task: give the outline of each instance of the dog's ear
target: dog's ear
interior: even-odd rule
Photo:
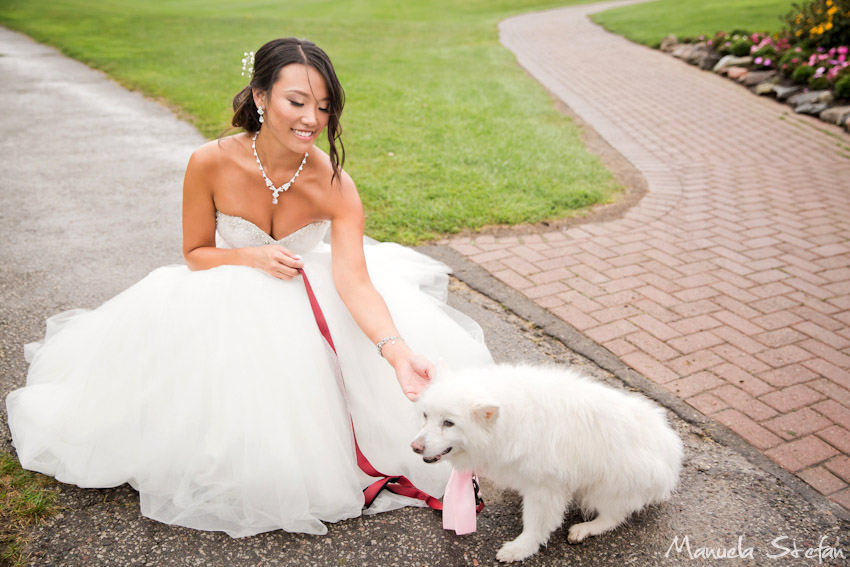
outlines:
[[[489,401],[478,402],[474,407],[472,411],[474,416],[483,423],[493,423],[498,419],[500,412],[500,407],[497,403]]]

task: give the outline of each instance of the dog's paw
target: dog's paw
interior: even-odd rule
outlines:
[[[583,523],[576,524],[570,527],[568,533],[568,542],[571,544],[577,544],[581,542],[589,536],[594,535],[592,528],[587,525],[591,522],[585,522]]]
[[[532,541],[523,540],[521,536],[516,539],[506,543],[501,547],[496,556],[497,560],[504,562],[515,562],[524,560],[534,554],[540,546]]]

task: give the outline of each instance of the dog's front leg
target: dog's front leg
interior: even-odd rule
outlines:
[[[567,496],[548,488],[534,488],[523,491],[523,531],[515,540],[505,543],[496,555],[497,559],[504,562],[521,561],[537,552],[540,546],[546,543],[551,533],[561,525],[567,503]]]

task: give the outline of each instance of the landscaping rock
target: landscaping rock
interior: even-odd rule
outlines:
[[[757,84],[753,90],[754,93],[761,96],[773,94],[776,83],[775,78],[774,80],[770,80]]]
[[[804,104],[829,103],[835,99],[829,90],[816,90],[818,91],[813,91],[796,94],[788,99],[788,103],[796,107]]]
[[[850,118],[850,106],[836,106],[828,109],[820,113],[819,118],[824,121],[842,126],[846,123],[847,119]]]
[[[720,59],[713,69],[714,73],[720,73],[726,69],[733,66],[747,66],[751,64],[753,60],[753,58],[749,56],[741,57],[737,57],[733,55],[726,55]]]
[[[712,50],[709,51],[701,55],[697,63],[701,70],[710,70],[714,68],[721,58],[719,54]]]
[[[701,60],[705,57],[715,52],[707,45],[700,43],[694,45],[693,49],[691,51],[686,60],[691,64],[698,65]]]
[[[778,100],[784,100],[791,96],[796,94],[802,91],[802,87],[798,85],[784,86],[780,85],[773,86],[773,92],[775,93]]]
[[[824,102],[820,102],[818,103],[806,103],[795,106],[794,111],[796,113],[812,115],[820,115],[821,113],[829,108],[829,104]]]
[[[726,70],[728,77],[734,80],[737,80],[741,79],[749,74],[749,70],[747,68],[734,66],[735,67],[730,67]]]
[[[766,70],[764,71],[752,71],[741,80],[742,84],[749,87],[768,81],[777,77],[777,72],[772,70]]]
[[[690,58],[696,47],[696,44],[680,44],[672,51],[672,55],[677,58],[682,59],[687,61]]]
[[[660,48],[661,52],[669,53],[673,51],[678,45],[678,41],[676,36],[671,34],[666,37],[661,41]]]

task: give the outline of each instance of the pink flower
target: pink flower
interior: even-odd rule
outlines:
[[[802,50],[802,48],[800,47],[795,47],[795,51],[796,53],[800,53]]]
[[[768,67],[770,67],[772,64],[772,60],[768,58],[764,60],[764,65]]]
[[[839,54],[846,55],[850,51],[850,47],[849,49],[848,46],[840,46],[836,49]]]
[[[754,63],[757,64],[757,65],[762,63],[763,61],[762,57],[757,57],[754,59]]]
[[[792,59],[792,63],[796,64],[799,63],[800,59],[795,57],[795,58]]]

